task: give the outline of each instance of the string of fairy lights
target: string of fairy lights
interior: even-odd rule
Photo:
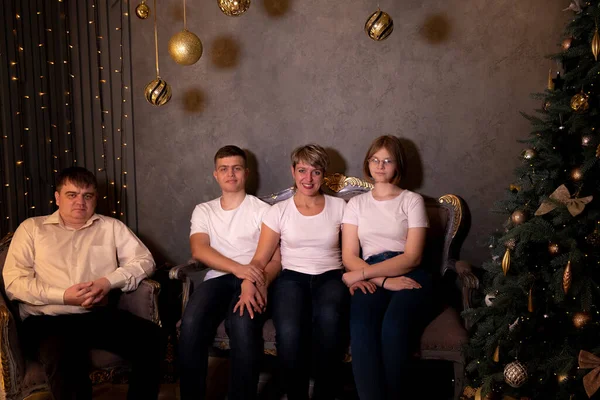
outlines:
[[[134,125],[129,116],[131,109],[131,73],[130,50],[127,44],[130,37],[129,0],[113,0],[106,2],[96,0],[76,1],[55,0],[35,3],[11,0],[0,14],[8,40],[0,45],[2,90],[2,117],[6,130],[1,132],[0,165],[0,227],[2,235],[14,230],[22,220],[32,216],[50,214],[55,210],[54,200],[55,178],[63,168],[73,165],[83,166],[95,172],[99,182],[98,211],[119,218],[135,230],[137,224],[135,212],[135,181],[128,182],[128,172],[133,166],[132,146],[127,142]]]

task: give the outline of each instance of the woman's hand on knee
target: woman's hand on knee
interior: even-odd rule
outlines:
[[[416,281],[408,277],[402,276],[397,277],[389,278],[385,281],[385,289],[393,291],[396,291],[410,289],[420,289],[421,285]]]
[[[369,281],[359,281],[350,286],[349,290],[351,295],[355,295],[354,294],[356,290],[360,290],[365,294],[367,294],[367,292],[371,294],[375,292],[377,288],[377,286],[373,283]]]

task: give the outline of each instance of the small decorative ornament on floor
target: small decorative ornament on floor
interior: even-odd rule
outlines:
[[[159,70],[158,47],[157,18],[157,13],[156,0],[154,0],[154,25],[155,47],[156,73],[156,78],[146,85],[144,93],[147,101],[151,104],[157,106],[161,106],[167,103],[171,99],[172,93],[170,85],[164,80],[160,78]]]
[[[378,7],[378,10],[371,14],[367,20],[364,29],[367,35],[372,39],[376,41],[382,41],[389,37],[393,30],[393,21],[390,15],[382,11]]]
[[[187,29],[186,6],[185,0],[183,2],[183,9],[184,29],[171,37],[168,44],[168,50],[172,59],[179,64],[187,66],[194,64],[199,60],[203,52],[203,46],[201,41],[198,36],[191,32]]]
[[[145,0],[142,0],[141,2],[135,9],[136,16],[141,19],[147,19],[150,13],[150,9],[145,2]]]
[[[238,16],[246,12],[250,6],[251,2],[250,0],[217,0],[219,7],[224,14],[228,16]]]

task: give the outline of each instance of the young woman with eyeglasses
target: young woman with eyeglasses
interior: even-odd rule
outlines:
[[[363,165],[364,174],[375,184],[373,190],[353,198],[348,202],[344,213],[342,235],[342,255],[347,272],[342,276],[351,293],[350,330],[353,362],[352,366],[358,394],[361,400],[402,399],[409,383],[407,379],[411,355],[429,318],[432,292],[430,276],[420,266],[427,230],[429,225],[423,198],[418,194],[401,188],[400,184],[406,172],[404,150],[400,140],[393,136],[381,136],[373,141],[366,155]]]

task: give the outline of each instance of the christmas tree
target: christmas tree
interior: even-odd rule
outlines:
[[[479,391],[480,398],[497,399],[512,397],[518,399],[584,399],[592,396],[600,398],[600,390],[594,395],[600,379],[600,352],[600,61],[600,36],[597,29],[600,18],[600,0],[573,0],[569,7],[574,16],[565,29],[560,51],[552,57],[562,69],[562,74],[550,73],[547,90],[536,95],[542,107],[533,115],[523,115],[531,122],[532,132],[523,142],[526,148],[521,155],[522,163],[516,170],[515,177],[497,208],[508,216],[506,224],[491,239],[492,259],[484,264],[485,274],[483,284],[485,299],[480,307],[465,312],[475,325],[467,348],[467,377],[472,387]]]

